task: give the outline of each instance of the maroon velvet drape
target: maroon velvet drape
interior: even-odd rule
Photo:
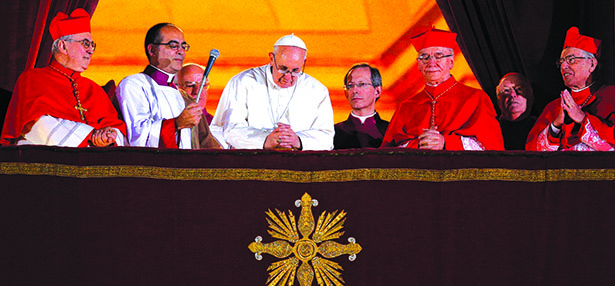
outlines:
[[[347,286],[434,285],[511,285],[574,285],[615,286],[615,184],[615,152],[463,152],[384,149],[305,152],[238,150],[207,151],[142,148],[66,148],[43,146],[0,147],[0,279],[3,285],[266,285],[267,268],[271,263],[282,260],[267,254],[258,262],[247,246],[259,235],[267,242],[275,241],[268,232],[265,212],[278,210],[298,216],[300,210],[293,203],[306,192],[320,203],[311,210],[316,218],[324,211],[345,210],[344,236],[334,240],[345,245],[353,236],[363,249],[352,263],[344,256],[330,259],[343,267],[343,277]],[[511,177],[494,175],[506,170],[545,175]],[[251,170],[258,171],[262,180],[231,175]],[[408,179],[399,172],[420,170],[428,172]],[[473,179],[458,179],[456,174],[477,172]],[[363,170],[383,174],[383,179],[369,178]],[[292,172],[306,172],[302,177],[293,177]],[[568,174],[567,178],[558,178],[559,170]]]
[[[39,9],[43,1],[33,0],[25,0],[21,1],[11,1],[4,3],[0,15],[1,36],[4,41],[0,48],[0,54],[3,64],[4,75],[0,77],[0,88],[8,91],[12,91],[16,81],[20,74],[24,71],[28,58],[28,54],[35,32],[37,16]],[[48,32],[48,26],[54,16],[59,12],[69,13],[76,8],[83,8],[92,15],[98,3],[98,0],[52,0],[44,28],[43,35],[36,62],[36,67],[43,67],[47,65],[51,57],[51,51],[52,41],[51,36]]]
[[[580,0],[569,1],[499,0],[490,1],[458,0],[436,0],[451,30],[458,33],[458,43],[476,77],[484,90],[495,101],[495,89],[500,78],[507,73],[515,71],[527,75],[534,88],[535,102],[533,108],[533,114],[539,114],[547,103],[556,98],[564,87],[559,72],[554,63],[560,55],[566,32],[571,26],[578,26],[582,34],[602,39],[601,74],[602,80],[608,83],[614,83],[613,69],[615,4],[613,0],[584,1]]]

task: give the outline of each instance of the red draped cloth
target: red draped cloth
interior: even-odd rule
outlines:
[[[0,144],[7,145],[21,137],[23,129],[27,124],[36,122],[41,116],[45,115],[77,122],[85,123],[96,129],[102,128],[107,126],[117,128],[125,135],[126,131],[125,123],[119,119],[117,113],[107,95],[101,87],[93,81],[84,77],[79,73],[64,67],[54,60],[48,67],[28,69],[20,75],[16,84],[8,110],[0,139]],[[73,87],[71,81],[57,70],[61,71],[76,81],[82,107],[88,110],[84,113],[86,120],[82,120],[79,111],[75,108],[77,101],[73,92]]]
[[[548,145],[559,145],[559,150],[565,150],[570,149],[581,142],[581,138],[587,134],[588,130],[585,126],[589,122],[593,128],[601,138],[610,144],[615,146],[615,86],[599,85],[595,88],[591,88],[576,92],[572,91],[571,96],[580,107],[593,91],[593,94],[582,108],[586,116],[584,120],[581,124],[577,124],[573,121],[563,124],[560,132],[557,137],[553,132],[547,132]],[[533,127],[528,136],[526,146],[526,150],[537,151],[544,151],[538,139],[540,134],[549,126],[558,115],[561,109],[561,98],[558,98],[547,105]]]
[[[496,112],[487,94],[481,90],[472,88],[459,83],[451,76],[448,80],[435,87],[426,86],[424,90],[402,102],[392,119],[383,142],[383,147],[393,147],[409,142],[406,148],[413,148],[418,149],[419,142],[418,137],[434,123],[438,130],[445,138],[445,150],[464,150],[461,137],[475,137],[486,150],[504,150],[500,126],[496,118]],[[431,107],[435,102],[435,110]],[[434,100],[428,95],[434,96]]]

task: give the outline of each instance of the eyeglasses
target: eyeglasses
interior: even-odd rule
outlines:
[[[283,65],[283,69],[280,69],[277,65],[275,54],[273,54],[273,58],[275,67],[278,73],[285,75],[287,74],[291,74],[291,76],[295,77],[303,73],[303,71],[305,67],[305,60],[301,69],[297,68],[296,68],[292,70],[288,70],[286,66],[285,68]]]
[[[500,92],[500,93],[508,95],[512,94],[513,89],[517,95],[522,94],[523,94],[525,90],[522,86],[516,86],[514,87],[506,87],[501,89]]]
[[[188,89],[196,89],[200,88],[201,82],[202,81],[194,81],[192,82],[188,82],[180,83],[179,86]],[[204,86],[205,90],[209,89],[209,83],[206,83]]]
[[[190,47],[190,45],[185,42],[184,42],[180,44],[179,42],[173,40],[166,43],[153,43],[151,44],[158,45],[166,45],[170,48],[174,50],[179,50],[180,47],[184,49],[186,51],[188,51]]]
[[[358,83],[349,83],[344,86],[345,89],[348,90],[349,90],[355,87],[360,89],[367,88],[369,86],[373,86],[373,84],[371,83],[367,83],[362,82]]]
[[[92,47],[92,51],[95,51],[96,47],[96,43],[87,39],[83,38],[85,39],[79,40],[68,39],[65,41],[72,42],[79,42],[83,45],[85,49],[90,49],[88,48]]]
[[[559,69],[565,60],[569,65],[572,65],[576,63],[576,59],[589,59],[592,57],[577,57],[573,55],[570,55],[563,58],[558,59],[556,62],[556,65]]]
[[[447,55],[443,55],[443,54],[438,53],[434,55],[425,54],[421,54],[417,59],[423,63],[429,63],[432,58],[436,60],[437,61],[439,61],[445,58],[453,56],[452,54]]]

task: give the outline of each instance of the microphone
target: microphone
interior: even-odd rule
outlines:
[[[196,101],[198,104],[200,97],[201,93],[204,86],[209,73],[215,61],[219,56],[220,52],[216,49],[212,49],[210,52],[210,56],[204,72],[199,90],[197,96]]]

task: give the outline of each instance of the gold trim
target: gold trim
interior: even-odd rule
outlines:
[[[615,180],[615,169],[565,169],[543,170],[527,170],[496,168],[477,168],[438,170],[402,168],[365,168],[341,170],[305,171],[261,169],[226,168],[215,169],[201,168],[180,168],[145,166],[116,165],[98,166],[80,166],[46,163],[30,163],[0,162],[0,175],[47,175],[51,176],[85,178],[129,177],[176,180],[202,180],[223,181],[227,180],[242,181],[247,180],[303,183],[326,182],[346,182],[370,180],[395,181],[453,182],[460,181],[502,181],[527,182],[580,181],[596,181],[600,180],[611,181]]]

